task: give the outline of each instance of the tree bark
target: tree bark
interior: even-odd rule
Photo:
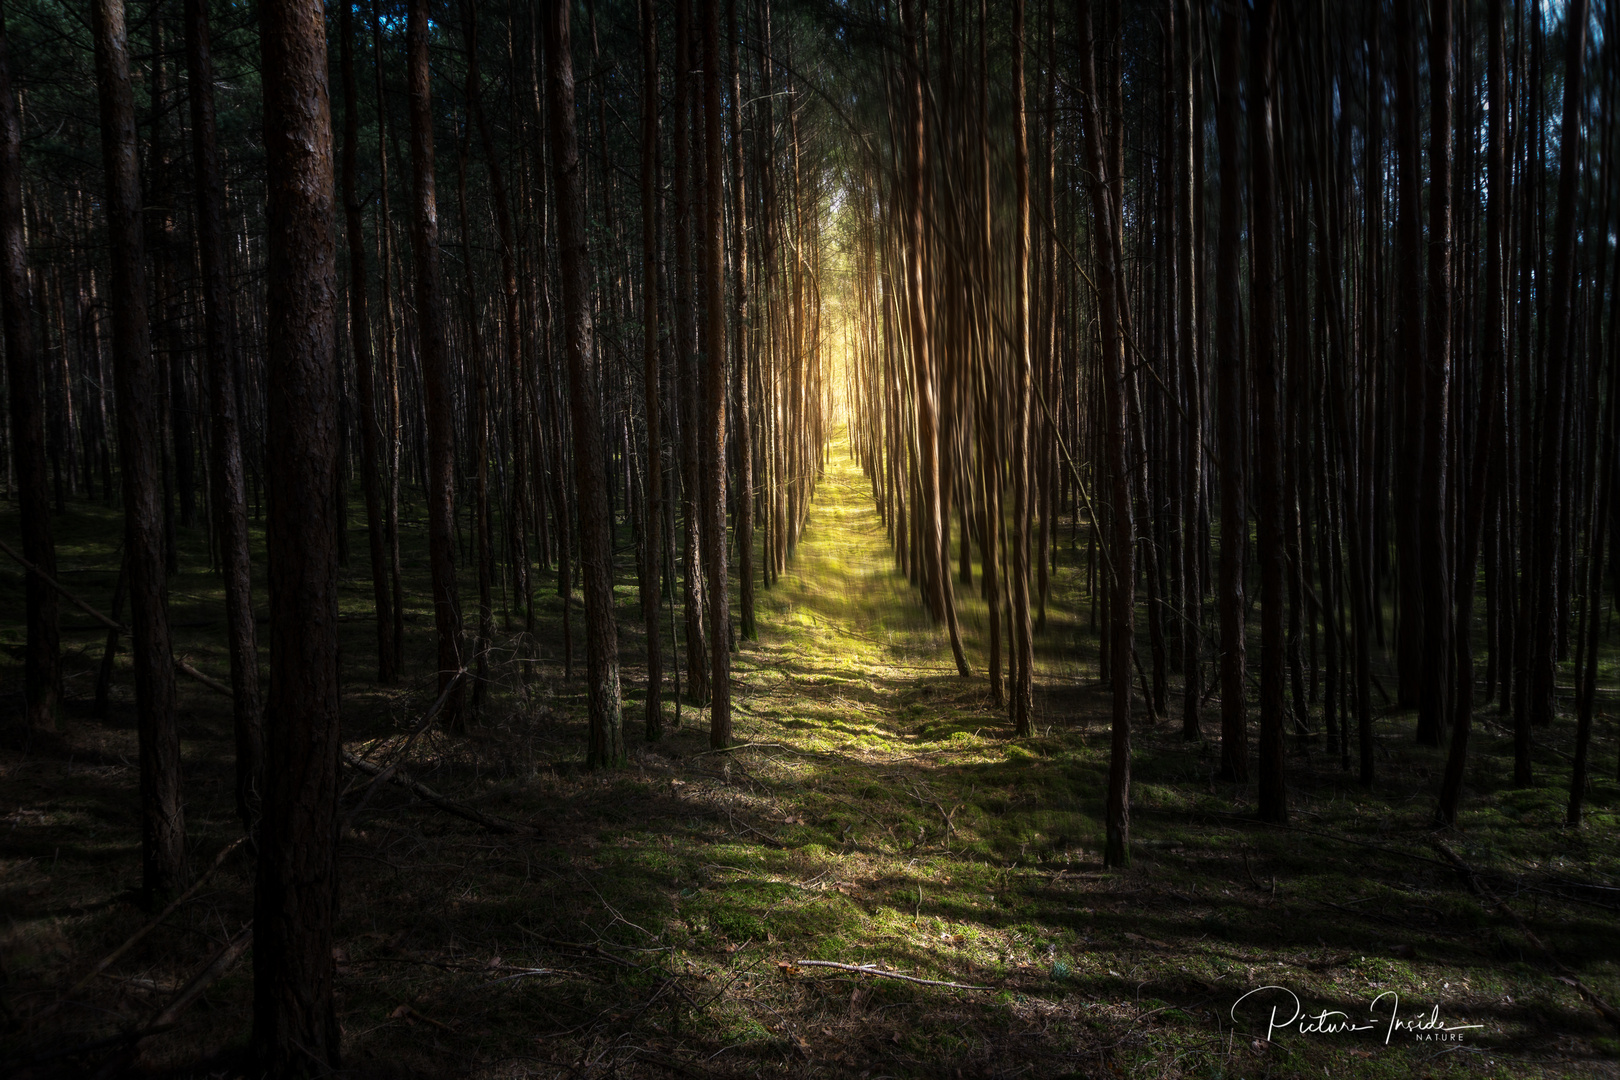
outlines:
[[[34,329],[22,200],[21,121],[11,82],[9,39],[0,9],[0,307],[2,311],[11,425],[10,442],[17,484],[24,557],[49,575],[56,573],[47,476],[41,358]],[[36,574],[27,574],[25,590],[25,712],[28,725],[43,730],[54,730],[60,705],[60,664],[57,597],[54,589]]]
[[[339,1028],[334,1005],[333,932],[339,897],[337,864],[339,727],[338,614],[338,514],[331,498],[339,466],[338,402],[340,383],[334,321],[337,299],[333,150],[323,8],[303,0],[267,0],[260,9],[268,204],[266,213],[268,258],[267,437],[270,447],[267,500],[271,666],[265,745],[265,786],[255,901],[253,1053],[258,1067],[274,1076],[323,1077],[339,1067]]]
[[[1243,224],[1239,135],[1239,72],[1242,11],[1236,0],[1231,0],[1222,15],[1219,98],[1217,120],[1220,160],[1220,216],[1216,255],[1216,332],[1221,496],[1221,532],[1219,582],[1222,729],[1220,775],[1224,779],[1243,783],[1248,775],[1246,715],[1246,609],[1244,595],[1244,567],[1248,533],[1245,481],[1247,453],[1244,426],[1244,359],[1240,348],[1239,247]]]
[[[657,31],[654,0],[639,0],[643,71],[641,129],[642,288],[644,409],[647,439],[643,541],[643,575],[641,598],[646,638],[648,680],[645,711],[645,738],[649,743],[662,738],[662,661],[658,621],[662,574],[662,522],[663,470],[660,412],[659,327],[657,222],[659,85],[657,53]]]
[[[356,368],[361,450],[361,477],[366,509],[378,646],[377,682],[391,686],[397,679],[392,645],[393,619],[384,526],[380,469],[380,434],[377,421],[374,372],[367,298],[363,205],[356,196],[355,176],[358,165],[358,96],[353,57],[353,3],[344,4],[340,20],[340,62],[345,104],[341,172],[348,255],[348,305],[350,341]]]
[[[1545,321],[1550,333],[1535,493],[1535,538],[1532,562],[1535,592],[1534,623],[1530,632],[1529,719],[1534,725],[1550,725],[1555,712],[1555,680],[1559,599],[1557,570],[1559,505],[1564,499],[1566,430],[1565,410],[1575,333],[1573,326],[1577,196],[1583,140],[1581,118],[1584,89],[1584,59],[1588,17],[1588,0],[1570,0],[1566,15],[1568,29],[1565,68],[1563,115],[1559,140],[1559,177],[1550,288]]]
[[[1252,318],[1256,387],[1255,449],[1257,481],[1258,553],[1261,577],[1261,669],[1258,813],[1263,820],[1284,824],[1288,817],[1285,781],[1285,672],[1284,638],[1286,549],[1282,456],[1284,452],[1279,395],[1281,368],[1277,358],[1275,288],[1275,185],[1272,156],[1273,77],[1272,40],[1275,17],[1274,0],[1257,0],[1252,16],[1251,69],[1248,86],[1252,200],[1251,209]]]
[[[717,750],[729,745],[731,726],[726,471],[726,405],[727,387],[722,165],[721,53],[719,43],[719,0],[703,0],[704,130],[704,196],[701,249],[706,315],[703,324],[703,414],[701,420],[704,519],[702,528],[710,627],[711,675],[710,745]]]
[[[1131,668],[1134,657],[1135,537],[1130,465],[1127,452],[1127,391],[1119,276],[1119,242],[1112,173],[1108,161],[1098,99],[1092,7],[1090,0],[1078,0],[1076,12],[1082,38],[1079,59],[1082,126],[1097,255],[1097,282],[1107,472],[1109,479],[1109,593],[1110,677],[1113,699],[1109,780],[1105,806],[1106,827],[1105,866],[1130,866],[1129,823]],[[1116,37],[1110,48],[1120,47]]]
[[[214,458],[211,470],[214,510],[223,570],[228,647],[230,651],[236,760],[236,796],[238,813],[250,835],[255,831],[262,785],[262,726],[258,653],[251,590],[250,536],[247,519],[237,386],[240,359],[236,349],[234,315],[231,309],[224,191],[215,117],[212,58],[206,0],[186,0],[186,41],[197,209],[197,239],[201,265]]]
[[[461,635],[462,621],[456,578],[454,502],[455,452],[453,368],[445,341],[434,158],[434,140],[429,57],[429,0],[411,0],[407,22],[408,80],[410,116],[410,150],[413,179],[413,256],[416,284],[416,324],[427,426],[427,492],[429,559],[437,637],[439,693],[452,689],[442,711],[443,723],[453,731],[465,730],[461,683],[452,688],[451,681],[463,667]]]
[[[118,400],[119,456],[123,490],[140,764],[143,899],[150,906],[178,893],[185,879],[185,825],[181,799],[180,751],[174,713],[176,696],[166,593],[164,517],[160,459],[161,378],[150,341],[136,128],[123,0],[94,0],[92,12],[110,247],[115,386]]]
[[[568,4],[554,4],[542,13],[546,62],[548,133],[551,148],[564,333],[581,546],[580,559],[584,590],[590,732],[587,767],[619,767],[627,761],[622,729],[618,651],[612,589],[611,522],[601,420],[597,397],[584,214],[585,202],[575,121],[575,101]]]

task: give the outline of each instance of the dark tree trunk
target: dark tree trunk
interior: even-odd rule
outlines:
[[[375,380],[368,310],[363,215],[363,205],[356,195],[356,174],[358,166],[358,93],[354,70],[352,3],[344,3],[340,20],[340,51],[344,101],[344,118],[341,175],[348,255],[348,305],[350,341],[356,369],[361,450],[361,477],[366,510],[378,647],[377,680],[384,685],[391,685],[398,679],[392,642],[393,620],[380,465],[380,443],[375,396]]]
[[[1244,430],[1244,360],[1240,345],[1239,246],[1243,226],[1239,121],[1239,73],[1242,11],[1234,0],[1222,14],[1219,103],[1217,121],[1220,157],[1220,217],[1216,253],[1216,335],[1221,497],[1221,533],[1219,579],[1222,726],[1220,776],[1242,783],[1248,775],[1245,693],[1246,669],[1244,570],[1248,528],[1245,482],[1247,452]]]
[[[0,308],[3,318],[11,428],[10,447],[17,481],[24,558],[45,574],[56,577],[55,551],[51,526],[45,440],[41,358],[34,330],[22,202],[21,121],[11,83],[9,41],[0,9]],[[31,727],[54,730],[60,703],[60,667],[57,596],[54,588],[36,573],[26,574],[25,713]]]
[[[556,4],[542,13],[546,59],[548,133],[551,149],[566,362],[567,367],[581,546],[580,554],[587,625],[587,659],[590,731],[587,761],[588,767],[618,767],[627,760],[622,728],[618,653],[612,587],[611,521],[601,420],[597,399],[584,212],[585,202],[575,121],[574,83],[567,4]]]
[[[1284,638],[1286,549],[1283,479],[1283,446],[1280,389],[1281,366],[1277,357],[1274,255],[1275,189],[1272,154],[1273,81],[1272,38],[1275,19],[1274,0],[1258,0],[1253,13],[1248,107],[1251,166],[1252,337],[1254,342],[1256,391],[1255,452],[1257,480],[1258,553],[1261,577],[1261,668],[1258,812],[1262,820],[1285,824],[1288,816],[1285,780],[1285,674]]]
[[[1103,390],[1110,529],[1106,550],[1110,567],[1109,599],[1110,673],[1113,701],[1109,782],[1105,805],[1106,827],[1105,866],[1130,866],[1129,823],[1131,667],[1134,656],[1135,542],[1131,473],[1127,450],[1127,396],[1120,276],[1118,218],[1114,201],[1114,176],[1105,147],[1097,85],[1093,20],[1090,0],[1078,0],[1076,11],[1082,40],[1079,57],[1081,104],[1086,169],[1093,208]],[[1109,47],[1112,52],[1120,46],[1116,36]]]
[[[1452,560],[1448,476],[1451,453],[1450,437],[1452,284],[1451,277],[1452,0],[1430,0],[1430,69],[1431,87],[1427,339],[1422,361],[1424,388],[1423,447],[1419,512],[1422,518],[1420,555],[1424,607],[1423,678],[1419,697],[1418,742],[1438,746],[1450,721],[1453,655],[1452,577],[1447,564]]]
[[[675,27],[673,162],[674,227],[676,351],[679,373],[677,399],[680,409],[680,452],[683,499],[683,546],[684,620],[687,649],[687,687],[690,698],[699,705],[709,702],[709,641],[704,619],[706,601],[702,569],[702,457],[697,406],[700,376],[695,357],[697,291],[692,281],[692,236],[694,231],[691,183],[694,170],[691,119],[693,105],[691,87],[691,0],[676,0]]]
[[[1424,675],[1425,596],[1422,561],[1423,529],[1429,526],[1420,509],[1425,465],[1425,342],[1423,330],[1422,171],[1420,152],[1415,0],[1397,0],[1394,6],[1394,38],[1398,52],[1395,66],[1396,144],[1398,165],[1397,228],[1399,303],[1397,312],[1398,346],[1404,385],[1397,415],[1390,418],[1398,432],[1400,468],[1394,471],[1393,503],[1396,519],[1398,704],[1403,707],[1417,707],[1423,695]]]
[[[1195,290],[1197,260],[1194,169],[1194,150],[1197,119],[1194,113],[1194,34],[1189,0],[1173,0],[1178,15],[1174,95],[1176,132],[1172,141],[1174,186],[1178,338],[1184,417],[1181,471],[1186,492],[1181,523],[1183,595],[1183,737],[1190,740],[1200,738],[1203,582],[1200,559],[1203,480],[1203,392],[1200,372],[1201,328]]]
[[[1566,398],[1578,333],[1574,325],[1576,206],[1582,148],[1581,114],[1584,91],[1584,58],[1588,17],[1588,0],[1571,0],[1566,13],[1568,39],[1565,66],[1563,117],[1559,141],[1559,177],[1551,272],[1545,322],[1550,333],[1537,471],[1533,557],[1535,600],[1530,638],[1529,717],[1532,724],[1550,725],[1555,712],[1555,677],[1560,599],[1558,583],[1560,505],[1569,497],[1565,492]]]
[[[176,693],[166,594],[164,520],[160,457],[161,373],[150,345],[136,128],[123,0],[95,0],[92,10],[110,248],[114,367],[118,402],[119,456],[124,498],[126,559],[128,568],[139,738],[142,847],[142,895],[152,905],[179,891],[185,879],[185,827],[182,807],[179,740],[175,722]]]
[[[429,559],[437,637],[439,693],[451,692],[440,712],[446,726],[455,732],[465,729],[461,684],[451,685],[463,666],[461,643],[462,618],[456,582],[454,500],[455,469],[454,392],[453,368],[445,340],[434,158],[434,140],[429,57],[429,0],[411,0],[407,23],[410,141],[414,196],[413,219],[413,250],[416,286],[416,322],[427,426],[427,492]]]
[[[338,516],[331,497],[337,475],[339,374],[334,323],[337,295],[333,152],[324,18],[321,7],[293,0],[270,0],[260,8],[268,203],[266,214],[268,255],[267,440],[277,450],[269,456],[267,533],[271,669],[265,743],[265,783],[255,903],[253,1051],[257,1068],[277,1077],[323,1077],[339,1067],[340,1032],[334,1005],[333,935],[339,895],[337,858],[340,691],[338,665]]]
[[[657,221],[659,88],[654,0],[639,0],[643,71],[641,129],[641,161],[643,352],[644,405],[647,440],[643,541],[643,576],[641,596],[646,637],[648,683],[645,710],[645,739],[650,742],[661,739],[663,725],[661,712],[662,664],[658,620],[661,591],[663,466],[660,421],[659,329]]]
[[[186,0],[186,34],[197,210],[197,238],[201,265],[214,458],[211,470],[213,505],[221,555],[233,695],[237,810],[250,835],[255,830],[262,787],[262,732],[258,654],[251,591],[250,533],[248,528],[238,406],[238,357],[228,281],[229,270],[223,177],[217,142],[213,87],[214,79],[206,0]]]

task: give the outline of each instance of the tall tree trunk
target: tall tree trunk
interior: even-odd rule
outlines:
[[[646,638],[648,682],[645,711],[645,739],[651,743],[662,737],[661,693],[662,689],[662,664],[658,620],[661,591],[663,466],[660,421],[659,331],[657,219],[659,78],[654,0],[639,0],[643,71],[641,106],[641,161],[643,349],[644,406],[647,440],[643,542],[644,547],[641,597]]]
[[[1196,118],[1194,114],[1194,33],[1190,0],[1172,0],[1176,5],[1178,31],[1174,87],[1176,132],[1172,141],[1174,182],[1178,338],[1184,420],[1182,473],[1186,492],[1181,526],[1183,594],[1183,738],[1200,738],[1203,583],[1200,560],[1203,480],[1203,396],[1200,370],[1201,330],[1195,290],[1197,263],[1194,165]]]
[[[24,557],[38,570],[54,578],[56,571],[47,479],[41,358],[34,329],[22,201],[21,122],[10,76],[9,38],[0,8],[0,314],[3,318],[11,428],[10,443],[17,482]],[[56,590],[37,573],[26,575],[25,711],[28,725],[44,730],[54,730],[60,705],[60,663]]]
[[[575,101],[568,4],[555,4],[542,13],[546,59],[547,117],[551,152],[563,318],[581,545],[580,553],[587,628],[587,669],[590,732],[587,760],[588,767],[618,767],[627,761],[622,729],[618,651],[612,589],[611,511],[607,497],[607,473],[597,392],[585,227],[585,198],[575,123]]]
[[[1239,74],[1242,10],[1236,0],[1230,0],[1222,16],[1219,98],[1217,116],[1220,163],[1220,215],[1216,254],[1216,333],[1221,499],[1221,535],[1218,597],[1221,628],[1221,690],[1222,722],[1220,775],[1226,780],[1244,782],[1248,774],[1246,715],[1246,609],[1244,595],[1244,568],[1248,529],[1245,483],[1247,451],[1244,430],[1244,360],[1240,345],[1239,246],[1243,226],[1239,121]]]
[[[353,3],[344,4],[340,19],[340,58],[345,108],[341,165],[341,177],[349,266],[347,297],[351,348],[355,362],[359,407],[362,485],[366,509],[378,646],[377,680],[384,685],[392,685],[397,679],[392,645],[393,619],[380,469],[380,438],[375,397],[375,380],[367,297],[363,207],[356,194],[356,173],[358,166],[358,92],[354,70]]]
[[[141,197],[134,107],[123,0],[94,0],[92,12],[110,247],[115,386],[118,400],[119,458],[123,489],[140,764],[143,898],[150,906],[179,891],[185,879],[185,827],[182,807],[179,740],[175,722],[175,682],[166,595],[164,523],[160,462],[161,373],[150,348]]]
[[[444,724],[453,731],[464,731],[466,719],[462,707],[462,684],[451,685],[463,666],[461,642],[462,619],[456,582],[454,500],[455,449],[453,368],[445,340],[434,158],[434,140],[429,57],[430,10],[428,0],[411,0],[407,22],[407,59],[410,118],[410,151],[413,179],[413,256],[416,284],[416,324],[426,412],[428,464],[427,489],[429,560],[437,636],[439,693],[450,692],[441,712]]]
[[[1416,707],[1423,696],[1426,627],[1422,530],[1430,525],[1421,511],[1425,463],[1425,340],[1423,330],[1422,170],[1420,150],[1415,0],[1395,0],[1394,41],[1399,52],[1395,66],[1396,144],[1398,165],[1397,230],[1399,301],[1397,322],[1404,386],[1397,416],[1391,418],[1399,432],[1401,468],[1395,470],[1393,495],[1396,520],[1398,703],[1403,707]]]
[[[231,663],[236,764],[237,811],[250,835],[255,830],[262,787],[262,733],[258,655],[251,595],[251,562],[238,408],[238,359],[228,283],[228,258],[224,192],[214,107],[214,80],[206,0],[186,0],[186,34],[197,210],[197,238],[201,264],[213,442],[213,507],[219,539],[224,582],[227,637]],[[372,522],[374,535],[381,541],[376,521]],[[345,48],[350,39],[345,27]]]
[[[681,476],[683,495],[683,571],[688,695],[700,705],[709,702],[709,641],[704,619],[706,597],[702,577],[701,450],[697,404],[700,374],[695,365],[696,299],[692,275],[692,236],[694,231],[691,183],[693,168],[691,117],[693,98],[691,87],[691,0],[676,0],[674,81],[673,180],[676,281],[675,313],[676,351],[679,373],[677,399],[680,409]]]
[[[372,0],[372,39],[378,115],[377,147],[379,201],[376,228],[384,319],[382,353],[385,394],[388,463],[386,469],[386,541],[388,550],[392,618],[392,664],[397,675],[404,662],[404,604],[399,537],[399,509],[401,476],[402,424],[398,340],[396,332],[392,279],[394,251],[386,133],[389,128],[384,87],[379,0]]]
[[[1256,387],[1255,449],[1257,481],[1258,553],[1261,577],[1261,670],[1258,814],[1263,820],[1284,824],[1288,817],[1284,770],[1285,672],[1284,639],[1286,549],[1284,531],[1283,453],[1281,403],[1279,398],[1281,367],[1277,358],[1274,255],[1275,189],[1272,155],[1273,80],[1272,40],[1275,17],[1274,0],[1257,0],[1253,15],[1248,93],[1252,201],[1251,208],[1252,317]]]
[[[1014,161],[1016,216],[1014,230],[1013,283],[1013,397],[1014,426],[1011,455],[1014,496],[1013,519],[1014,536],[1010,561],[1014,671],[1009,703],[1016,732],[1020,735],[1032,734],[1032,698],[1033,635],[1029,599],[1029,532],[1028,507],[1030,502],[1029,421],[1032,378],[1029,335],[1029,172],[1024,65],[1024,0],[1015,0],[1013,21]]]
[[[739,571],[741,636],[748,641],[758,639],[755,609],[753,423],[750,405],[749,378],[755,345],[747,297],[748,277],[748,247],[742,113],[742,76],[738,47],[740,37],[736,0],[727,0],[728,40],[728,63],[731,73],[730,125],[732,186],[731,197],[734,242],[732,264],[733,371],[736,389],[737,414],[733,428],[737,441],[738,491],[735,497],[737,512],[736,534],[740,560]]]
[[[1106,829],[1105,866],[1130,866],[1129,822],[1131,667],[1134,656],[1135,538],[1130,466],[1127,450],[1127,379],[1121,311],[1118,218],[1114,202],[1113,173],[1108,161],[1098,99],[1093,20],[1090,0],[1080,0],[1075,7],[1082,41],[1079,58],[1082,126],[1097,255],[1097,286],[1108,471],[1111,526],[1106,550],[1110,566],[1109,601],[1110,671],[1113,699],[1109,782],[1105,805]],[[1108,48],[1119,49],[1117,36]]]
[[[300,0],[268,0],[260,9],[268,204],[266,214],[268,259],[267,440],[277,451],[269,456],[267,533],[271,662],[265,754],[265,786],[255,901],[253,1052],[257,1067],[274,1076],[322,1077],[339,1068],[340,1032],[334,1005],[333,933],[339,898],[337,857],[339,728],[338,609],[338,516],[331,497],[339,464],[338,402],[340,381],[334,323],[337,295],[333,151],[323,9]]]
[[[1576,200],[1583,141],[1581,121],[1584,86],[1584,59],[1588,18],[1588,0],[1570,0],[1566,13],[1567,27],[1563,114],[1559,138],[1559,176],[1550,286],[1545,322],[1550,332],[1537,470],[1534,549],[1535,601],[1530,647],[1529,717],[1532,724],[1550,725],[1555,712],[1555,676],[1559,599],[1557,570],[1559,506],[1565,498],[1566,400],[1577,336],[1573,316],[1577,214]]]
[[[721,53],[719,43],[719,0],[703,0],[704,130],[704,188],[701,251],[706,313],[703,325],[703,412],[699,433],[703,439],[703,533],[710,628],[711,670],[710,744],[715,750],[729,745],[731,728],[726,468],[726,407],[727,387],[722,165]]]
[[[1448,475],[1452,450],[1450,434],[1452,285],[1451,278],[1452,0],[1430,0],[1430,69],[1431,89],[1427,340],[1423,360],[1424,391],[1423,448],[1420,498],[1422,579],[1424,607],[1423,678],[1419,699],[1418,742],[1438,746],[1451,719],[1453,650],[1452,579],[1447,563],[1452,559]]]
[[[1474,589],[1482,524],[1498,451],[1498,426],[1504,418],[1507,333],[1505,297],[1505,233],[1508,189],[1507,164],[1507,105],[1504,18],[1504,0],[1491,0],[1488,8],[1487,49],[1488,141],[1486,164],[1485,289],[1482,363],[1484,380],[1479,401],[1479,412],[1462,511],[1456,569],[1455,674],[1450,746],[1436,816],[1441,824],[1454,825],[1461,796],[1472,719],[1474,671],[1471,635]]]

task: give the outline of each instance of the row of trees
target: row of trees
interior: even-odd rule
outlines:
[[[339,1060],[330,967],[339,755],[338,583],[348,552],[349,491],[359,488],[375,612],[377,682],[390,685],[407,674],[401,530],[417,506],[425,516],[440,711],[453,731],[478,714],[489,692],[497,610],[522,654],[537,650],[537,577],[555,570],[565,674],[573,677],[575,585],[583,587],[590,765],[614,767],[626,759],[615,589],[624,537],[632,539],[647,649],[646,739],[663,732],[664,642],[677,649],[671,677],[688,700],[708,705],[712,744],[730,743],[730,650],[755,633],[754,588],[782,574],[803,527],[827,435],[820,287],[828,159],[800,138],[807,110],[788,27],[774,30],[768,4],[587,7],[588,59],[570,5],[271,3],[252,15],[229,5],[96,0],[88,27],[54,4],[7,3],[12,54],[26,56],[15,91],[0,63],[0,224],[5,232],[9,488],[20,498],[28,573],[26,695],[29,722],[53,727],[62,702],[52,518],[75,496],[122,500],[126,528],[114,626],[127,594],[139,723],[143,894],[155,904],[187,880],[175,678],[166,596],[183,529],[204,528],[224,589],[236,733],[238,810],[257,847],[255,1043],[274,1072],[321,1072]],[[269,682],[261,691],[251,521],[265,525]],[[477,582],[477,618],[469,629],[458,587],[463,565]]]
[[[961,542],[960,583],[970,584],[969,541],[977,544],[989,617],[989,686],[1028,733],[1031,605],[1044,617],[1055,523],[1068,511],[1094,525],[1088,562],[1102,673],[1115,692],[1107,859],[1127,862],[1132,684],[1151,718],[1169,713],[1171,676],[1180,672],[1182,731],[1200,738],[1205,700],[1218,693],[1222,776],[1248,779],[1250,709],[1258,705],[1258,812],[1272,822],[1287,820],[1286,735],[1292,729],[1374,782],[1374,695],[1416,712],[1414,738],[1449,750],[1436,816],[1456,820],[1476,700],[1498,700],[1513,722],[1517,784],[1531,783],[1534,731],[1554,720],[1559,663],[1575,659],[1577,734],[1568,816],[1578,822],[1588,767],[1612,498],[1616,298],[1615,6],[1474,3],[1329,5],[1166,3],[1013,5],[1004,22],[983,3],[901,4],[867,14],[890,42],[871,67],[889,136],[861,158],[852,180],[868,222],[858,238],[862,325],[855,364],[856,446],[905,569],[949,633],[964,675],[950,575],[953,508]],[[1251,695],[1250,624],[1258,585],[1258,696]],[[1388,636],[1394,672],[1378,661]]]
[[[541,576],[555,573],[565,677],[573,678],[575,582],[583,592],[590,765],[614,767],[626,758],[615,584],[621,543],[633,550],[647,660],[645,738],[662,734],[666,642],[674,696],[708,704],[712,744],[730,741],[730,650],[755,632],[754,590],[782,573],[804,526],[838,397],[901,565],[947,633],[963,677],[980,667],[1018,734],[1032,730],[1036,629],[1046,617],[1061,521],[1087,526],[1090,610],[1113,699],[1106,861],[1128,862],[1132,708],[1167,717],[1178,675],[1182,732],[1197,739],[1217,693],[1222,775],[1247,781],[1251,706],[1257,706],[1259,813],[1285,821],[1288,729],[1374,782],[1374,692],[1416,712],[1416,739],[1450,749],[1438,816],[1457,815],[1476,697],[1496,698],[1513,718],[1519,784],[1531,781],[1535,729],[1555,719],[1560,661],[1574,658],[1578,731],[1568,816],[1578,821],[1591,737],[1617,417],[1614,128],[1616,5],[1393,0],[1364,7],[1217,2],[772,4],[762,0],[557,4],[266,1],[255,14],[201,0],[96,0],[88,26],[54,3],[11,0],[0,77],[0,297],[6,338],[9,470],[23,512],[29,720],[48,727],[61,705],[51,504],[120,492],[140,740],[144,887],[155,900],[187,876],[166,587],[188,524],[204,527],[224,583],[241,818],[258,843],[256,1042],[276,1069],[318,1071],[338,1060],[331,1000],[338,743],[337,596],[352,486],[363,507],[379,683],[408,675],[401,531],[419,507],[426,521],[436,687],[453,731],[486,706],[498,633],[534,653]],[[957,622],[957,589],[973,588],[974,547],[990,625],[988,658],[969,657]],[[261,692],[250,522],[264,515],[270,678]],[[848,288],[836,329],[822,293],[836,264]],[[1258,599],[1258,695],[1249,694],[1251,595]],[[477,582],[477,618],[463,617],[462,577]],[[835,329],[849,346],[840,369],[825,360]]]

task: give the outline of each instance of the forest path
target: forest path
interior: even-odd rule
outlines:
[[[988,707],[988,686],[981,667],[970,680],[957,676],[944,628],[930,622],[917,591],[897,566],[885,525],[874,504],[870,481],[850,454],[847,439],[839,438],[831,445],[799,543],[776,585],[759,591],[761,641],[744,649],[738,671],[739,738],[747,738],[749,713],[780,720],[818,741],[853,745],[881,758],[907,755],[919,736],[902,721],[917,698],[949,698],[949,706]]]

